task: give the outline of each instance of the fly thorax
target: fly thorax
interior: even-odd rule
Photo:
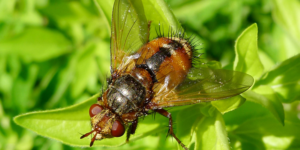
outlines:
[[[116,113],[120,115],[133,111],[138,111],[140,106],[144,103],[146,95],[146,90],[144,86],[136,79],[130,75],[125,75],[116,79],[112,86],[109,87],[109,90],[107,95],[107,99],[109,107]]]

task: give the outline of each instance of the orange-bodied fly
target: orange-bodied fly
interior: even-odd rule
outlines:
[[[111,37],[111,76],[108,82],[107,88],[98,99],[97,103],[91,106],[89,112],[91,119],[92,130],[80,137],[83,138],[92,135],[90,146],[92,146],[95,140],[100,140],[106,138],[120,137],[124,134],[127,126],[127,142],[132,134],[134,134],[137,127],[139,117],[145,116],[150,110],[169,118],[169,132],[183,148],[188,149],[176,136],[173,131],[172,115],[163,108],[168,107],[186,105],[223,99],[238,95],[251,87],[253,83],[253,79],[250,75],[240,72],[218,69],[211,69],[207,67],[193,67],[193,62],[197,57],[195,48],[190,39],[185,37],[184,32],[172,32],[166,37],[158,31],[158,37],[150,41],[149,40],[150,21],[144,20],[143,12],[138,12],[132,6],[141,2],[137,0],[116,0],[114,4],[112,20]]]

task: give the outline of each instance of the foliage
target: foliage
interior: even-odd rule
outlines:
[[[281,0],[233,0],[205,1],[189,0],[185,1],[175,0],[152,0],[148,1],[144,0],[143,4],[145,8],[147,20],[162,20],[164,24],[176,28],[182,26],[189,35],[193,35],[202,45],[201,51],[205,51],[205,57],[213,67],[219,64],[210,60],[218,60],[224,68],[248,73],[254,77],[256,81],[252,89],[239,96],[219,101],[188,106],[175,107],[170,110],[175,120],[175,132],[182,141],[192,149],[293,149],[300,147],[299,112],[300,84],[300,54],[299,36],[300,32],[299,17],[300,3],[296,0],[285,1]],[[109,54],[111,15],[113,0],[106,1],[98,0],[93,1],[85,0],[72,1],[44,0],[25,0],[21,1],[13,0],[0,0],[0,135],[0,149],[81,149],[73,146],[85,147],[89,145],[89,138],[80,140],[79,137],[90,130],[88,111],[90,104],[95,103],[97,95],[102,86],[109,71],[110,59]],[[126,136],[94,142],[97,148],[132,149],[175,149],[176,141],[170,138],[166,139],[168,120],[158,114],[154,118],[150,116],[141,119],[136,133],[132,138],[130,143],[124,145]]]

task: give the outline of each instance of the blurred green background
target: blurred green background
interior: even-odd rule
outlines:
[[[0,135],[0,149],[82,149],[65,145],[57,141],[42,137],[13,123],[13,117],[20,114],[33,111],[46,110],[65,107],[82,101],[99,92],[105,79],[109,72],[110,58],[109,54],[110,34],[110,29],[105,12],[112,11],[113,0],[102,2],[107,5],[107,10],[98,10],[93,0],[0,0]],[[258,28],[258,41],[259,55],[266,72],[270,70],[279,63],[300,53],[300,5],[298,0],[190,0],[183,1],[179,0],[165,0],[167,4],[181,23],[188,35],[194,35],[201,43],[207,59],[220,61],[225,68],[232,68],[234,59],[234,45],[235,41],[242,31],[252,24],[257,22]],[[286,117],[299,119],[300,106],[297,101],[300,97],[296,97],[293,101],[284,104],[285,111],[291,115]],[[261,141],[268,140],[277,143],[285,139],[268,138],[257,142],[259,147]],[[260,108],[256,110],[245,110],[251,113],[261,114],[264,108]],[[229,114],[225,120],[226,124],[230,125],[233,121],[229,119],[235,114]],[[287,145],[284,149],[296,149]],[[287,138],[298,138],[289,136],[281,135]],[[240,145],[231,145],[238,149]],[[261,149],[268,149],[263,145]],[[246,105],[257,105],[250,103]],[[253,140],[250,135],[249,140]],[[254,145],[249,144],[249,148]]]

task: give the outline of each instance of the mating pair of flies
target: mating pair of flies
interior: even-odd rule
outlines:
[[[238,95],[251,87],[253,83],[253,79],[250,75],[240,72],[218,69],[211,69],[207,67],[196,67],[195,63],[199,62],[197,52],[192,41],[181,32],[171,32],[166,38],[161,31],[157,31],[157,37],[149,42],[149,31],[150,26],[144,15],[143,8],[136,9],[136,6],[142,6],[141,1],[137,0],[116,0],[113,7],[112,17],[111,38],[111,78],[109,79],[107,88],[98,99],[97,103],[91,106],[89,112],[91,119],[92,130],[80,137],[83,138],[92,135],[90,146],[92,146],[95,140],[100,140],[106,138],[121,137],[124,133],[127,127],[127,142],[131,134],[134,134],[137,127],[139,117],[145,116],[150,110],[169,118],[169,132],[184,149],[188,149],[175,135],[173,129],[171,114],[163,108],[167,107],[187,105],[223,99]]]

